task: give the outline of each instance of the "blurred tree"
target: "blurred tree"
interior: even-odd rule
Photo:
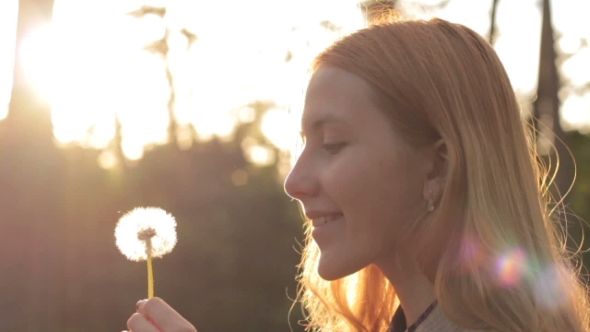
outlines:
[[[492,0],[492,4],[490,22],[489,43],[493,46],[495,41],[496,27],[496,16],[497,12],[498,0]]]
[[[127,261],[116,249],[113,236],[114,224],[121,214],[136,206],[159,206],[174,214],[178,223],[178,245],[171,254],[155,262],[156,295],[163,297],[198,327],[200,332],[240,330],[247,331],[288,331],[287,312],[292,303],[287,294],[294,298],[296,266],[300,257],[293,248],[302,234],[298,211],[283,192],[281,183],[276,182],[276,164],[261,168],[250,165],[245,159],[240,142],[250,130],[238,127],[236,140],[229,142],[213,141],[196,143],[191,149],[179,150],[170,144],[148,151],[143,159],[124,173],[102,170],[94,163],[98,151],[71,148],[65,152],[73,169],[67,175],[68,190],[67,219],[71,221],[69,243],[67,279],[68,287],[67,301],[61,310],[67,312],[68,319],[61,330],[89,332],[122,329],[137,300],[145,296],[145,265]],[[290,321],[294,324],[300,316],[296,311]]]
[[[444,9],[448,5],[451,0],[439,0],[425,4],[420,1],[412,1],[386,0],[366,0],[360,3],[361,8],[368,21],[369,22],[377,20],[377,21],[384,15],[396,14],[399,12],[403,15],[408,14],[406,6],[411,6],[411,5],[419,7],[424,12],[433,12]]]
[[[61,253],[61,238],[63,226],[60,222],[61,187],[60,182],[63,166],[61,156],[52,143],[52,130],[49,105],[39,100],[27,81],[23,60],[20,52],[24,39],[50,23],[53,5],[53,0],[20,0],[19,5],[17,31],[17,39],[13,87],[8,116],[0,127],[0,182],[3,186],[0,195],[0,220],[2,224],[1,241],[5,254],[0,262],[2,272],[0,279],[3,289],[0,299],[0,319],[3,331],[55,331],[59,330],[60,293],[63,289],[60,260],[55,258]],[[38,58],[44,55],[35,53]]]
[[[161,39],[157,40],[145,47],[145,49],[164,60],[166,64],[166,77],[171,88],[168,104],[168,115],[169,119],[168,132],[168,138],[173,146],[178,146],[178,139],[177,139],[179,127],[177,121],[175,109],[176,105],[176,93],[175,76],[173,72],[169,57],[170,49],[169,41],[172,33],[177,32],[172,30],[166,25],[164,36]],[[148,15],[155,15],[163,19],[165,18],[167,11],[166,7],[143,6],[137,10],[128,13],[129,15],[140,19]],[[187,50],[197,41],[197,36],[193,33],[183,27],[178,31],[187,41]]]
[[[361,8],[368,22],[371,22],[377,20],[384,14],[392,13],[396,8],[398,0],[367,0],[361,3]]]
[[[552,27],[550,0],[543,0],[542,5],[543,10],[538,84],[536,99],[533,104],[533,115],[531,119],[536,135],[537,148],[542,157],[541,163],[549,166],[550,173],[553,177],[550,192],[554,200],[562,202],[567,209],[572,195],[567,195],[571,188],[574,178],[574,162],[572,154],[567,145],[568,140],[560,122],[560,101],[558,93],[561,83],[557,67],[553,25]],[[572,235],[569,239],[568,246],[573,249],[581,239],[580,229],[571,227],[567,225]],[[567,219],[565,215],[558,217],[562,220]]]
[[[170,31],[168,27],[166,27],[164,36],[159,40],[155,41],[146,47],[147,50],[163,59],[166,63],[166,77],[171,88],[168,104],[168,115],[169,119],[168,132],[168,139],[174,146],[178,146],[177,139],[177,133],[178,127],[174,110],[175,106],[175,90],[174,77],[172,73],[168,59],[169,50],[168,39],[170,35]],[[165,16],[167,11],[165,7],[158,7],[144,6],[139,9],[128,14],[140,19],[150,14],[155,15],[163,19]]]
[[[538,134],[537,139],[538,148],[540,153],[551,156],[550,160],[555,166],[555,157],[564,158],[562,146],[564,137],[559,118],[559,108],[560,104],[558,93],[560,82],[557,70],[556,61],[556,53],[554,47],[554,33],[551,21],[551,12],[550,5],[548,0],[543,0],[542,4],[543,8],[543,16],[541,34],[541,41],[538,84],[536,99],[534,102],[533,116],[531,119],[533,123],[533,127]],[[557,199],[566,192],[569,185],[566,178],[568,170],[567,165],[562,165],[555,178],[554,195]],[[551,154],[551,145],[555,145],[555,154]]]
[[[575,237],[570,240],[570,248],[576,250],[581,244],[583,251],[583,263],[587,270],[590,265],[590,253],[588,253],[588,242],[582,242],[585,237],[583,233],[587,234],[590,230],[589,224],[590,220],[590,136],[581,133],[577,131],[566,132],[567,144],[575,157],[577,167],[576,172],[576,180],[571,192],[569,200],[570,204],[568,206],[575,214],[568,217],[569,228]],[[587,279],[589,273],[585,270]]]
[[[48,103],[39,99],[38,95],[31,88],[20,51],[23,44],[27,37],[31,36],[36,32],[50,24],[53,5],[53,0],[44,0],[40,1],[26,0],[20,0],[19,5],[17,31],[17,40],[13,84],[13,89],[11,98],[10,111],[4,125],[4,131],[20,131],[25,128],[29,129],[24,132],[16,133],[14,137],[26,139],[48,146],[52,144],[52,129],[50,115],[50,108]],[[49,61],[43,63],[49,65]]]

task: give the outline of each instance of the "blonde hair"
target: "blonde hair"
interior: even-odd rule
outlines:
[[[415,144],[426,144],[444,138],[448,151],[448,169],[446,186],[431,218],[411,224],[410,235],[415,241],[415,251],[425,274],[432,280],[441,309],[448,318],[464,328],[486,328],[510,332],[539,331],[590,331],[589,308],[586,287],[580,280],[567,252],[558,222],[550,217],[543,175],[536,162],[536,154],[525,126],[509,79],[496,53],[482,37],[466,27],[437,19],[427,21],[401,21],[377,24],[340,40],[317,57],[312,70],[325,65],[341,68],[362,78],[374,87],[375,99],[390,118],[395,128]],[[299,298],[308,314],[308,331],[385,331],[398,304],[395,290],[378,268],[371,265],[350,276],[330,282],[319,278],[317,267],[320,252],[310,236],[311,225],[307,222],[306,241],[302,255]]]

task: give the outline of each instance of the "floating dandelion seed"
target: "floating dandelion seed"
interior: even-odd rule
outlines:
[[[148,268],[148,298],[153,297],[153,277],[152,258],[157,258],[172,251],[176,244],[176,222],[173,216],[159,208],[135,208],[120,218],[115,230],[116,245],[119,249],[129,260],[136,261],[146,260]]]

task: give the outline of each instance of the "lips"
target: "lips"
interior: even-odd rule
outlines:
[[[344,215],[341,213],[335,213],[337,214],[332,214],[319,216],[314,218],[312,218],[312,225],[315,227],[319,227],[330,223],[338,219]]]

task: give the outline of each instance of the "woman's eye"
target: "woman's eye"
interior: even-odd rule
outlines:
[[[329,153],[331,154],[335,154],[339,152],[345,145],[345,143],[326,143],[324,144],[323,145],[323,149]]]

